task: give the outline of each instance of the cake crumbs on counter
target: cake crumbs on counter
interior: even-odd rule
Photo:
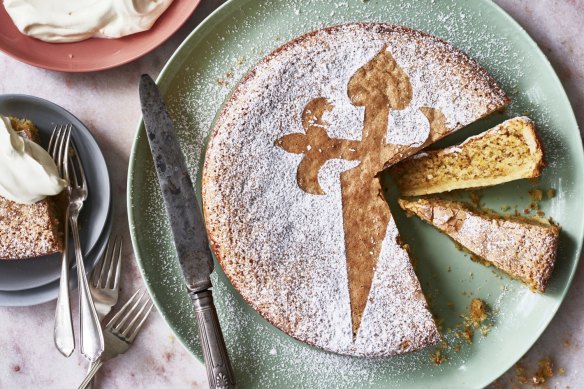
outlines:
[[[492,388],[509,388],[516,389],[529,388],[554,389],[562,387],[558,384],[550,385],[550,381],[555,375],[564,376],[566,372],[565,369],[560,367],[556,369],[550,356],[539,359],[536,364],[530,367],[526,365],[525,357],[515,364],[513,369],[514,375],[506,379],[500,378],[493,383]]]
[[[540,386],[545,383],[554,376],[554,368],[551,358],[547,357],[542,359],[538,363],[538,368],[532,378],[533,385]]]
[[[515,366],[516,381],[520,384],[526,384],[529,382],[529,378],[526,369],[521,362],[517,362]]]
[[[571,344],[570,340],[566,338],[562,342],[562,346],[565,348],[570,348]]]

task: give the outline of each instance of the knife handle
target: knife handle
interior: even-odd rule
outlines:
[[[211,290],[205,290],[200,292],[191,293],[195,313],[197,320],[202,350],[204,355],[210,389],[226,389],[237,388],[232,368],[230,362],[214,304]]]

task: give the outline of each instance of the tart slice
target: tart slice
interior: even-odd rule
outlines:
[[[509,217],[502,217],[489,210],[477,210],[464,203],[433,198],[413,200],[400,199],[398,204],[410,215],[416,215],[450,237],[472,253],[481,261],[499,268],[513,278],[518,279],[536,291],[544,293],[555,264],[560,228],[543,219],[528,218],[515,216]]]
[[[17,203],[0,196],[0,260],[31,258],[61,252],[63,248],[62,234],[60,226],[60,211],[58,203],[58,196],[48,197],[33,204],[23,204]],[[38,130],[30,120],[10,118],[11,124],[14,129],[19,135],[38,143]]]
[[[518,179],[539,177],[544,166],[542,146],[537,134],[534,122],[526,117],[517,117],[508,120],[489,130],[468,139],[459,145],[437,150],[420,153],[393,166],[390,171],[403,196],[415,196],[464,189],[490,186]]]

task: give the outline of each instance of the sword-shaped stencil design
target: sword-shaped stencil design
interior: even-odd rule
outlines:
[[[307,134],[297,133],[285,135],[276,141],[277,145],[289,152],[304,155],[297,172],[297,182],[301,189],[308,193],[319,195],[325,194],[318,181],[318,175],[322,166],[330,159],[339,159],[360,161],[359,165],[342,173],[340,177],[342,200],[343,223],[353,328],[353,334],[357,333],[368,298],[377,261],[391,216],[390,210],[383,196],[379,180],[376,176],[387,163],[412,147],[387,143],[386,139],[390,109],[401,110],[408,106],[412,98],[412,87],[406,73],[401,69],[385,46],[381,51],[353,75],[348,84],[348,95],[353,105],[365,107],[364,122],[361,141],[330,138],[327,133],[328,124],[324,119],[325,112],[335,109],[326,98],[320,97],[313,100],[305,107],[301,121]],[[426,115],[431,125],[431,138],[443,125],[443,115],[437,110],[425,107],[419,109]]]

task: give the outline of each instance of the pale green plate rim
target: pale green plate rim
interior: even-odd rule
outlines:
[[[182,66],[180,57],[183,51],[187,51],[190,42],[200,34],[204,34],[213,28],[214,21],[222,17],[223,13],[238,0],[230,0],[219,7],[188,35],[165,65],[157,79],[157,83],[160,87],[163,95],[173,79],[173,69]],[[142,262],[143,253],[140,247],[139,238],[135,233],[134,224],[140,220],[140,214],[134,212],[132,205],[140,192],[132,190],[134,186],[133,181],[138,167],[143,162],[137,155],[139,138],[136,134],[132,147],[129,166],[127,199],[128,215],[132,242],[139,267],[142,274],[145,279],[147,274]],[[582,142],[578,130],[578,126],[568,98],[558,77],[548,60],[536,44],[522,27],[501,8],[497,4],[484,0],[492,5],[494,10],[518,31],[531,46],[532,52],[537,55],[541,65],[547,66],[547,71],[560,88],[562,101],[559,105],[567,105],[571,114],[566,120],[570,122],[570,127],[578,133],[577,138]],[[555,309],[549,311],[546,319],[535,333],[525,352],[537,341],[555,315],[565,297],[573,279],[582,251],[582,242],[584,238],[584,220],[580,226],[580,233],[576,243],[575,256],[566,283],[561,292],[556,298],[557,302]],[[187,340],[179,335],[174,325],[163,315],[164,319],[186,349],[201,360],[201,354],[193,353],[187,344]],[[158,299],[156,293],[156,285],[145,282],[155,304],[159,309],[164,306],[164,302]],[[580,152],[578,166],[582,167],[584,163],[584,153]],[[515,361],[506,368],[493,376],[493,380],[513,365]],[[143,121],[138,124],[138,132],[143,130]],[[478,383],[480,386],[488,384],[488,382]]]

